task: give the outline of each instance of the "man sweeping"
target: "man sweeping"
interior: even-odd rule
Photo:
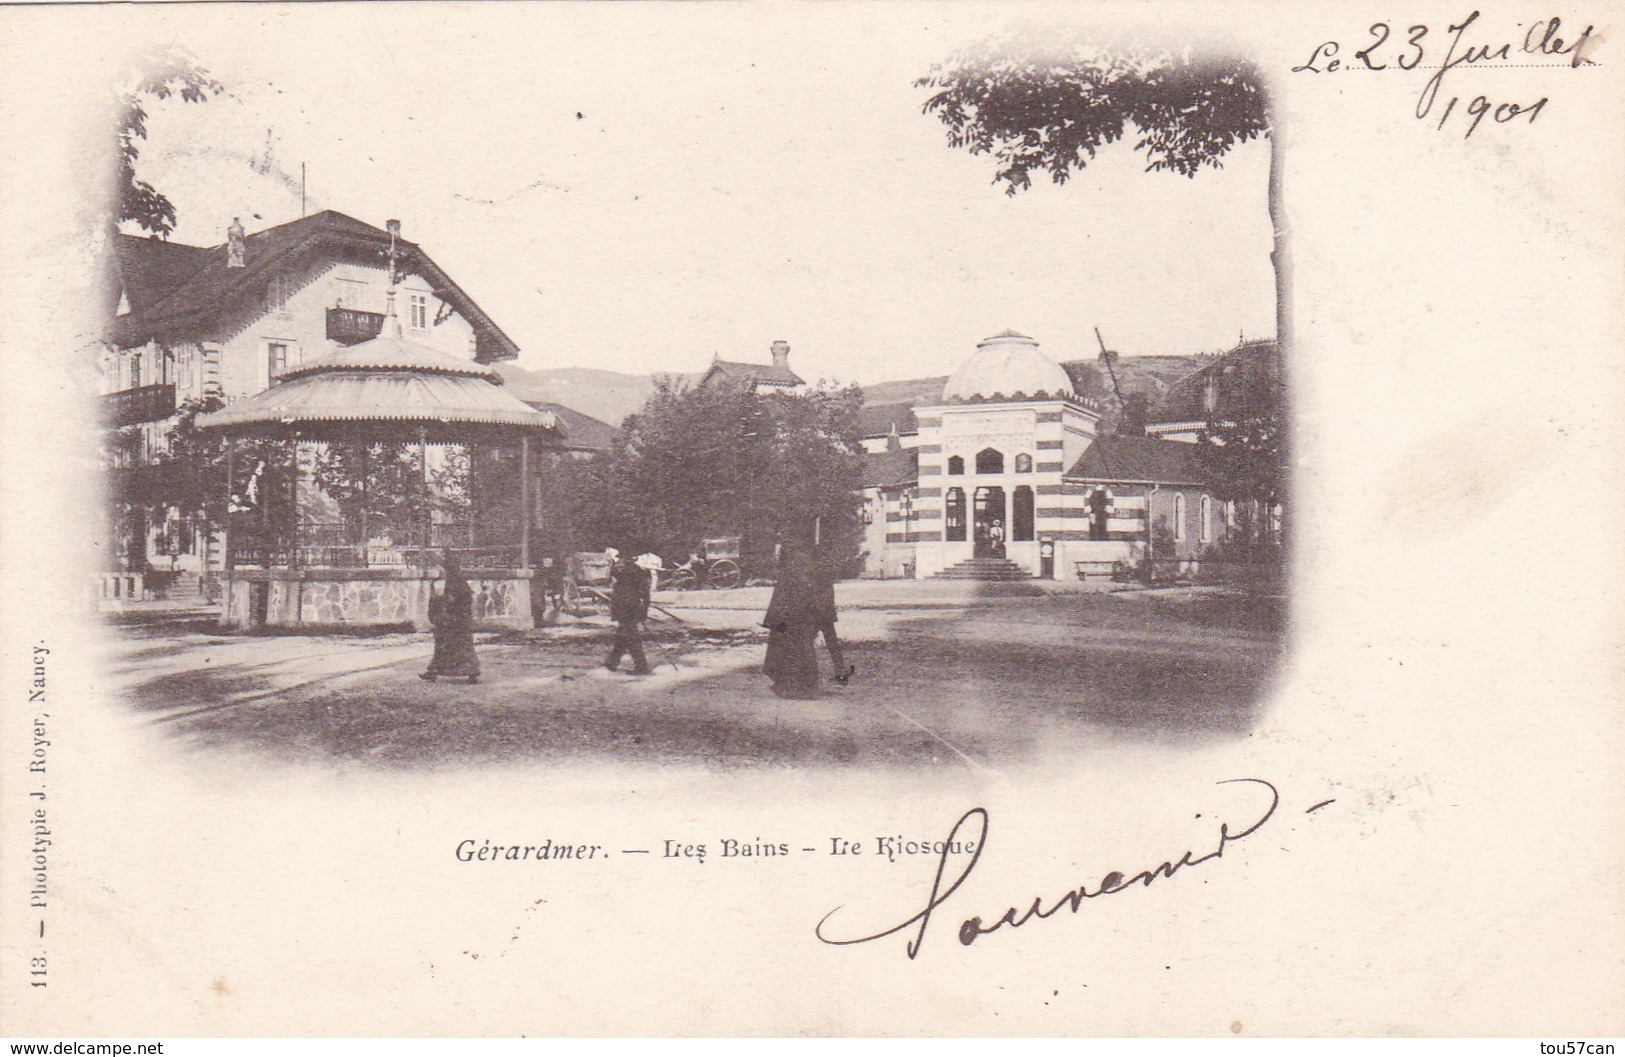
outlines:
[[[614,562],[611,572],[610,615],[616,626],[613,647],[605,663],[607,669],[617,671],[623,655],[629,654],[634,664],[632,675],[651,675],[642,643],[641,626],[647,617],[651,599],[651,573],[630,556],[623,557],[612,547],[609,552]]]

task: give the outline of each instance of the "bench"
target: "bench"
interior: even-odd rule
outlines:
[[[1114,576],[1121,570],[1122,562],[1115,560],[1075,560],[1074,564],[1076,577],[1080,580],[1086,580],[1089,574]]]

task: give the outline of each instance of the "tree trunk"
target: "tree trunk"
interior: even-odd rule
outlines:
[[[1279,123],[1273,107],[1270,116],[1270,163],[1268,185],[1268,205],[1273,235],[1271,259],[1275,282],[1278,357],[1281,383],[1276,392],[1282,403],[1279,412],[1282,425],[1279,441],[1279,456],[1283,464],[1282,493],[1280,497],[1282,552],[1286,554],[1288,548],[1286,527],[1292,500],[1293,475],[1290,471],[1295,437],[1292,427],[1290,378],[1293,341],[1290,297],[1291,268],[1287,253],[1288,235],[1282,199],[1282,171],[1283,156]]]

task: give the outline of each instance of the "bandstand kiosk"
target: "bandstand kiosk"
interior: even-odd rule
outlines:
[[[392,625],[428,626],[428,604],[447,551],[455,553],[474,592],[476,623],[517,629],[531,627],[531,532],[534,508],[533,449],[557,447],[562,437],[555,415],[532,408],[502,388],[501,378],[490,368],[404,339],[391,292],[380,337],[282,372],[270,388],[199,418],[198,425],[225,436],[228,492],[222,624],[241,630]],[[403,515],[382,526],[368,524],[367,504],[341,523],[322,522],[320,512],[334,510],[310,472],[318,455],[332,445],[348,445],[364,459],[369,451],[388,450],[417,477]],[[516,467],[509,489],[467,487],[466,515],[449,521],[436,497],[433,450],[462,447],[471,465]],[[517,490],[517,517],[489,517],[497,500],[511,504]],[[265,516],[273,490],[281,490],[278,523]],[[284,469],[280,479],[265,472],[268,452]]]

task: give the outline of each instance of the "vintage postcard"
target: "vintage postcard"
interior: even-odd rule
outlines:
[[[1625,84],[1618,4],[641,4],[444,3],[17,5],[2,8],[4,469],[0,1033],[17,1039],[314,1036],[1515,1036],[1584,1041],[1625,1034],[1625,714],[1621,710]]]

